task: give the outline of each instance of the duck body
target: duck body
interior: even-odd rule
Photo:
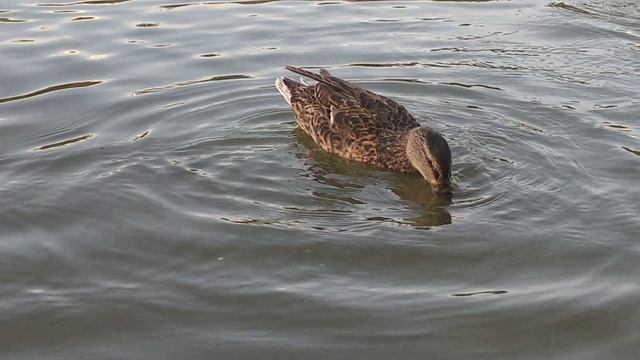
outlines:
[[[431,183],[434,190],[448,191],[449,185],[451,159],[448,145],[439,133],[429,128],[421,127],[414,117],[401,105],[390,99],[359,87],[333,76],[323,69],[316,73],[287,65],[288,70],[317,81],[314,85],[283,78],[276,79],[276,86],[285,99],[291,106],[296,120],[301,129],[306,133],[324,150],[342,157],[406,173],[419,172]]]

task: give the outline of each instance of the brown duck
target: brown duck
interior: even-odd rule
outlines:
[[[325,69],[321,69],[318,74],[288,65],[286,69],[317,81],[316,85],[309,85],[301,78],[302,83],[283,77],[276,80],[276,87],[291,106],[297,123],[321,147],[326,151],[343,157],[380,167],[405,172],[419,172],[430,184],[433,190],[438,193],[449,193],[451,166],[451,158],[449,146],[443,137],[435,130],[421,126],[404,107],[390,99],[361,88],[331,75]]]

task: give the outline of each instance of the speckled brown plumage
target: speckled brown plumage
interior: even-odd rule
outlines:
[[[382,167],[404,172],[413,172],[417,171],[435,173],[435,178],[429,174],[430,181],[442,182],[446,176],[447,186],[450,170],[450,155],[446,142],[434,131],[422,128],[415,130],[421,126],[405,108],[393,100],[361,88],[331,75],[323,69],[316,73],[287,65],[288,70],[317,81],[316,85],[309,85],[286,78],[281,78],[276,81],[276,86],[291,106],[298,125],[321,147],[326,151],[347,158]],[[432,133],[439,138],[434,140],[435,148],[431,145],[425,146],[425,158],[413,162],[407,152],[408,135],[413,132],[415,138],[429,139]]]

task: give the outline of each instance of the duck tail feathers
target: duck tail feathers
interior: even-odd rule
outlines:
[[[286,69],[290,71],[298,74],[312,79],[321,82],[326,82],[326,80],[319,74],[314,73],[310,71],[298,67],[290,66],[285,66]],[[325,71],[327,70],[321,69]]]
[[[282,77],[280,77],[275,81],[275,85],[277,89],[285,99],[289,105],[291,105],[292,97],[292,90],[301,85],[300,84],[290,79]]]

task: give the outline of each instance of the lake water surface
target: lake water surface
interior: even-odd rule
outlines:
[[[1,0],[0,5],[0,359],[639,359],[640,339],[640,2],[632,0],[391,1],[287,1]],[[440,130],[452,148],[454,192],[451,201],[433,195],[420,176],[383,171],[325,154],[295,126],[292,114],[272,83],[288,64],[328,70],[403,103],[422,123]]]

